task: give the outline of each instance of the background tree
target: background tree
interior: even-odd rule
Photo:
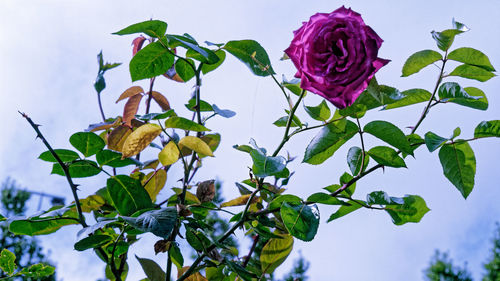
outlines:
[[[496,226],[496,230],[492,241],[494,246],[492,247],[490,260],[484,265],[486,272],[483,278],[483,281],[500,281],[500,223],[497,222]]]
[[[0,249],[7,249],[17,256],[16,263],[20,268],[25,268],[38,263],[52,264],[44,253],[39,240],[34,237],[18,235],[14,235],[8,231],[8,225],[5,223],[0,223]],[[1,184],[1,214],[7,217],[23,216],[27,210],[27,203],[31,196],[31,193],[20,187],[15,180],[8,178]],[[18,276],[9,280],[27,280],[31,281],[38,280],[42,280],[47,281],[56,279],[55,273],[51,276],[38,279],[24,276]],[[6,277],[5,273],[0,270],[0,277]]]
[[[434,255],[431,260],[429,267],[424,271],[425,275],[425,280],[432,281],[473,281],[471,274],[467,269],[465,263],[462,269],[458,266],[454,265],[452,259],[450,259],[448,253],[443,253],[438,250],[436,250]]]

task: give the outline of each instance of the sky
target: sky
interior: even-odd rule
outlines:
[[[330,12],[344,5],[362,14],[364,20],[384,41],[378,56],[392,61],[377,73],[379,83],[393,86],[401,90],[419,87],[432,90],[438,70],[432,66],[409,78],[401,78],[401,69],[407,57],[419,50],[437,48],[429,32],[450,28],[452,17],[468,25],[471,30],[457,38],[454,47],[473,47],[486,53],[495,67],[500,67],[500,0],[456,1],[228,1],[65,1],[61,0],[31,1],[3,0],[0,4],[0,89],[2,101],[0,107],[3,118],[0,142],[0,180],[9,176],[31,190],[64,195],[69,203],[71,194],[64,178],[50,174],[51,166],[36,158],[46,149],[17,111],[26,112],[40,127],[54,148],[70,148],[69,136],[100,120],[96,97],[92,84],[97,72],[96,55],[102,49],[106,61],[124,63],[121,67],[106,74],[107,87],[102,94],[107,117],[121,114],[123,104],[113,103],[123,91],[133,85],[147,86],[145,81],[131,83],[127,65],[131,57],[131,36],[120,37],[110,34],[131,24],[152,18],[167,21],[169,33],[180,34],[187,32],[200,41],[223,42],[238,39],[255,39],[266,49],[276,72],[291,77],[294,73],[292,62],[279,60],[292,38],[292,32],[316,12]],[[388,169],[371,174],[358,183],[357,196],[362,199],[369,192],[382,189],[394,196],[417,194],[422,196],[431,210],[419,223],[394,226],[387,214],[369,210],[361,210],[328,224],[326,220],[335,209],[320,206],[321,222],[318,234],[313,242],[295,241],[294,251],[278,272],[278,276],[289,269],[300,251],[311,264],[309,271],[310,280],[422,280],[422,273],[435,249],[449,251],[454,260],[461,266],[466,260],[477,281],[483,272],[482,265],[488,256],[495,222],[500,220],[500,171],[497,164],[500,148],[499,139],[484,139],[471,144],[477,160],[476,186],[466,201],[443,175],[438,156],[421,147],[413,159],[407,159],[408,169]],[[205,77],[201,91],[204,99],[238,113],[232,119],[214,118],[209,126],[224,136],[215,158],[207,160],[195,181],[217,178],[222,179],[225,198],[235,198],[238,192],[233,183],[248,178],[249,156],[230,148],[235,144],[245,144],[253,137],[261,146],[273,149],[279,142],[284,131],[270,124],[283,115],[286,104],[279,90],[270,79],[253,76],[239,61],[229,56],[221,68]],[[447,104],[431,112],[418,131],[421,135],[430,130],[440,135],[448,136],[459,125],[464,138],[472,137],[474,128],[480,121],[500,119],[500,79],[496,77],[485,83],[456,79],[464,86],[475,86],[483,89],[489,100],[489,110],[480,111]],[[73,249],[79,227],[70,226],[41,240],[56,264],[58,277],[65,280],[94,280],[103,276],[103,268],[89,251],[77,254]],[[337,181],[346,168],[345,157],[350,146],[360,144],[354,139],[338,151],[333,158],[318,166],[293,162],[290,168],[298,170],[287,192],[305,197]],[[415,124],[423,108],[422,104],[402,109],[369,112],[362,122],[373,120],[388,120],[402,127]],[[192,84],[182,85],[161,78],[154,87],[166,96],[178,113],[186,113],[182,109],[192,90]],[[131,269],[128,280],[139,280],[145,276],[133,256],[153,257],[154,236],[148,234],[132,248],[129,258]],[[284,148],[300,159],[314,132],[308,132],[293,138]],[[104,177],[76,181],[81,185],[81,197],[91,194],[104,185]],[[305,99],[305,105],[317,105],[322,99],[310,94]],[[169,175],[167,186],[174,186],[181,173]],[[166,262],[166,255],[160,255],[154,258],[163,266]],[[367,138],[368,147],[379,144],[375,139]],[[308,119],[301,108],[298,116]],[[241,250],[246,252],[248,243],[244,243]],[[168,197],[166,188],[160,196]]]

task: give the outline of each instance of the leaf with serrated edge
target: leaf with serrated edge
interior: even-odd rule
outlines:
[[[415,53],[408,58],[405,63],[402,70],[402,77],[406,77],[413,74],[418,72],[425,67],[437,61],[442,59],[442,55],[436,51],[430,50],[424,50]]]

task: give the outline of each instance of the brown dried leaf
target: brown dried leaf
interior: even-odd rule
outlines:
[[[170,105],[166,97],[160,93],[156,91],[153,91],[151,94],[153,99],[155,100],[157,104],[161,107],[163,111],[167,111],[171,109]]]
[[[133,55],[134,57],[136,53],[141,50],[144,43],[146,39],[143,35],[140,36],[134,39],[132,43],[133,47]]]
[[[139,94],[144,93],[144,91],[142,87],[138,86],[133,86],[129,88],[122,93],[116,102],[117,103],[120,101],[125,99]]]
[[[175,64],[168,70],[163,75],[163,76],[169,79],[177,82],[184,83],[184,82],[180,76],[176,73],[175,68]]]
[[[192,213],[186,206],[181,204],[177,204],[176,207],[177,207],[177,211],[179,215],[179,216],[188,217],[188,216],[192,215]]]
[[[108,136],[107,140],[108,148],[115,151],[122,152],[123,145],[128,136],[132,133],[132,131],[129,127],[124,125],[120,125],[111,131],[111,132]]]
[[[128,136],[123,145],[122,152],[122,159],[136,155],[146,148],[153,140],[161,134],[162,130],[160,126],[155,124],[145,124],[137,129]]]
[[[130,97],[124,107],[123,116],[123,122],[130,127],[132,127],[131,121],[134,119],[136,113],[137,113],[141,99],[142,99],[142,95],[135,95],[131,97]]]
[[[215,187],[214,180],[208,180],[200,183],[198,185],[196,193],[196,197],[203,203],[204,202],[209,202],[213,200],[215,196]]]
[[[155,243],[154,246],[155,255],[161,252],[164,253],[168,251],[170,247],[171,242],[165,239],[164,240],[160,240]]]

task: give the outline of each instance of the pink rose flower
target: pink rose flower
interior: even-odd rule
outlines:
[[[366,25],[359,14],[344,6],[330,13],[318,13],[312,16],[308,22],[304,22],[300,28],[294,32],[294,37],[289,47],[285,51],[298,70],[294,77],[301,78],[301,88],[317,94],[323,97],[340,109],[350,106],[367,87],[374,74],[389,61],[377,57],[379,49],[383,41],[370,27]]]

